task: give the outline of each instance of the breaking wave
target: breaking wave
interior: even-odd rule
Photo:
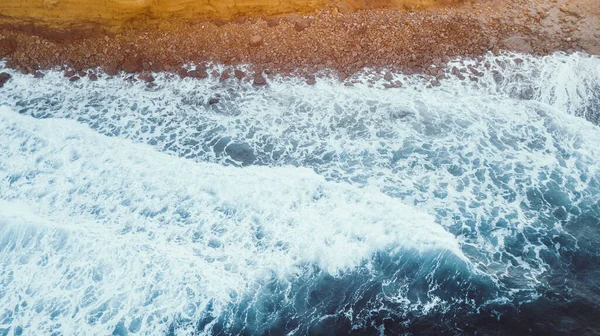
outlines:
[[[583,330],[595,322],[584,314],[576,317],[564,315],[565,304],[599,312],[600,190],[600,59],[580,54],[539,57],[507,55],[451,62],[440,86],[433,87],[421,76],[393,75],[403,87],[386,89],[379,73],[369,71],[355,77],[351,87],[326,78],[311,87],[294,78],[277,78],[266,88],[253,88],[249,82],[181,79],[158,73],[154,86],[120,77],[71,83],[58,72],[48,71],[42,80],[12,72],[13,78],[0,92],[0,259],[0,333],[89,334],[191,334],[462,333],[513,323],[511,330],[545,331],[544,326],[524,326],[520,316],[543,306],[551,313],[538,319],[583,318],[589,325],[560,325],[566,331]]]

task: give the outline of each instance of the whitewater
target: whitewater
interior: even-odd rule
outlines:
[[[0,67],[14,77],[0,90],[0,335],[192,335],[465,334],[499,332],[522,334],[597,330],[600,308],[600,58],[582,54],[555,54],[543,57],[511,54],[450,62],[446,78],[433,88],[423,76],[394,74],[403,87],[385,88],[381,73],[367,69],[349,86],[326,76],[311,87],[298,77],[275,78],[263,89],[235,80],[179,78],[162,72],[152,85],[123,76],[71,82],[58,71],[47,71],[42,79]],[[454,66],[477,75],[462,81],[451,74]]]

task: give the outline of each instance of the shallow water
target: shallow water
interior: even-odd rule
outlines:
[[[554,334],[599,332],[600,304],[600,186],[600,59],[587,56],[556,54],[545,58],[520,55],[489,56],[481,62],[458,61],[450,67],[472,65],[484,74],[475,81],[446,78],[434,89],[418,76],[395,75],[404,87],[388,90],[367,70],[351,88],[327,78],[310,87],[298,79],[276,79],[263,89],[235,81],[177,79],[159,74],[154,87],[120,78],[70,82],[58,72],[48,72],[42,80],[9,71],[14,77],[0,93],[0,334],[118,334],[242,334]],[[219,104],[207,104],[211,97],[219,97]]]

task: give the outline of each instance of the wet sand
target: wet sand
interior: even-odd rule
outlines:
[[[353,11],[340,10],[336,7],[301,15],[293,14],[265,17],[238,17],[231,20],[153,19],[133,20],[117,32],[102,26],[81,27],[74,24],[60,29],[23,24],[2,25],[0,31],[0,57],[6,57],[8,66],[30,74],[42,69],[61,68],[74,80],[87,75],[86,70],[101,67],[109,76],[119,72],[138,73],[141,80],[152,80],[151,72],[167,71],[198,78],[206,77],[209,71],[202,64],[210,62],[230,65],[251,64],[253,70],[266,76],[296,73],[313,81],[313,74],[326,69],[334,71],[342,80],[365,67],[410,73],[422,73],[439,78],[445,76],[440,69],[449,59],[457,57],[476,57],[490,52],[513,51],[542,55],[557,51],[572,52],[581,51],[596,55],[600,54],[600,10],[593,0],[569,1],[501,0],[482,0],[424,10],[377,9]],[[181,67],[191,62],[201,64],[197,71],[188,73]],[[246,77],[246,73],[228,73],[219,74],[224,77]],[[256,85],[263,84],[261,75]]]

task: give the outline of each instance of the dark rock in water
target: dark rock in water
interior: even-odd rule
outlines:
[[[97,75],[93,73],[90,73],[88,77],[90,81],[97,81],[98,79]]]
[[[7,81],[12,77],[10,74],[6,73],[0,73],[0,88],[2,88]]]
[[[316,80],[314,76],[310,76],[312,77],[307,78],[306,83],[309,85],[314,85],[316,84]]]
[[[147,72],[144,72],[139,75],[138,74],[138,79],[142,81],[148,82],[149,83],[154,82],[155,79],[151,73]]]
[[[485,76],[483,75],[485,74],[479,71],[475,68],[471,66],[468,67],[468,69],[476,76],[481,77]]]
[[[219,82],[222,82],[229,79],[231,76],[231,74],[229,70],[225,70],[221,75],[219,80],[221,81]]]
[[[246,77],[246,73],[240,70],[237,70],[237,68],[234,72],[235,77],[239,80],[241,80],[245,78]]]
[[[44,73],[43,73],[40,71],[35,71],[33,74],[34,78],[42,78],[44,77]]]
[[[76,72],[73,70],[68,70],[64,72],[64,77],[70,78],[76,75]]]
[[[178,74],[182,80],[188,76],[188,70],[181,68],[178,72]]]
[[[262,74],[258,73],[254,78],[253,83],[254,86],[264,86],[268,83],[267,82],[265,78]]]
[[[187,76],[192,78],[199,79],[203,79],[208,77],[208,72],[207,74],[206,70],[195,70],[193,71],[189,71],[187,74]]]
[[[393,76],[391,72],[386,72],[386,74],[384,76],[384,80],[388,81],[392,81],[393,80]]]
[[[220,99],[215,97],[211,98],[210,98],[208,102],[211,106],[212,105],[219,103]]]
[[[78,76],[73,76],[69,78],[69,81],[74,82],[80,80],[80,77]]]
[[[451,73],[455,76],[459,78],[460,80],[464,80],[466,77],[461,73],[459,69],[456,66],[452,68]]]

